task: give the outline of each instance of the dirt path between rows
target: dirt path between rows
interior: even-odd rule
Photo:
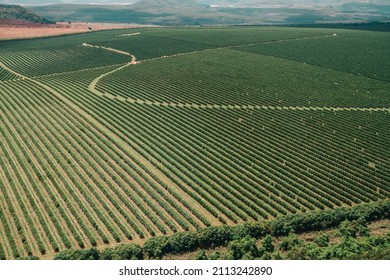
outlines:
[[[116,146],[127,153],[131,154],[139,161],[138,165],[144,169],[153,171],[152,178],[156,178],[170,186],[175,190],[179,190],[179,187],[174,183],[164,174],[158,170],[145,158],[131,146],[127,143],[118,135],[113,132],[95,117],[84,110],[75,103],[63,96],[60,92],[41,82],[28,77],[13,70],[1,62],[0,61],[0,66],[16,75],[22,79],[30,81],[49,92],[71,110],[95,127]],[[131,57],[131,62],[116,69],[113,71],[118,71],[124,67],[131,65],[137,64],[135,56],[125,52],[109,48],[103,48],[109,51],[114,51]],[[168,197],[176,203],[186,209],[186,207],[180,201],[175,199],[171,194],[164,190]],[[187,195],[184,198],[190,205],[196,203],[193,199]],[[200,223],[200,220],[191,213],[188,213],[191,217]],[[187,219],[178,212],[176,212],[178,216]],[[97,77],[95,84],[99,81],[99,77]],[[112,71],[106,74],[106,75],[112,72]]]
[[[333,35],[329,35],[306,37],[263,42],[236,45],[213,48],[170,55],[167,55],[159,57],[137,61],[135,56],[127,52],[111,48],[83,43],[82,45],[86,47],[91,47],[98,48],[117,53],[129,56],[131,57],[131,62],[101,75],[92,81],[88,88],[89,91],[99,96],[105,96],[111,99],[115,99],[132,103],[160,106],[171,107],[193,108],[200,109],[246,109],[269,110],[282,110],[305,111],[348,111],[377,112],[390,112],[390,108],[351,107],[334,107],[326,106],[322,107],[318,106],[281,106],[259,105],[236,105],[228,104],[224,105],[212,104],[200,104],[159,102],[157,101],[128,98],[106,92],[102,92],[96,89],[97,84],[104,78],[131,65],[139,64],[143,61],[152,61],[203,52],[220,49],[227,49],[247,46],[251,46],[265,44],[278,43],[292,41],[315,39],[335,37],[338,35],[334,34]]]
[[[132,57],[131,58],[131,61],[128,63],[131,65],[137,64],[136,59],[136,57],[132,54],[128,52],[112,48],[108,47],[101,46],[88,44],[89,43],[83,43],[82,46],[87,47],[102,49],[113,52],[128,56]]]

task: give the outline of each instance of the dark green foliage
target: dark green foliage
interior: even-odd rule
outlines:
[[[242,225],[238,225],[230,228],[230,238],[234,240],[237,240],[243,238],[247,236],[255,237],[259,237],[262,236],[268,232],[267,226],[267,222],[260,222],[256,223],[246,223]]]
[[[366,224],[358,220],[353,220],[355,221],[345,221],[340,224],[338,230],[338,234],[345,239],[351,238],[355,238],[358,236],[369,236],[369,231]]]
[[[171,253],[178,253],[184,251],[188,251],[199,246],[199,241],[196,237],[196,233],[192,232],[184,232],[180,234],[176,234],[172,236],[168,239],[164,249],[165,249],[166,252]]]
[[[258,237],[262,235],[264,231],[266,231],[264,223],[248,223],[250,224],[240,225],[233,227],[226,226],[218,227],[211,227],[203,229],[199,229],[197,232],[187,232],[177,233],[169,237],[155,237],[146,241],[143,247],[144,252],[151,258],[160,258],[164,255],[169,254],[174,254],[193,250],[197,248],[208,248],[228,244],[229,241],[234,240],[239,240],[248,236],[254,237]]]
[[[291,232],[301,233],[301,232],[318,230],[333,227],[338,225],[345,220],[360,220],[371,221],[376,220],[380,217],[383,219],[389,218],[390,214],[389,208],[390,204],[390,200],[386,200],[376,203],[358,205],[352,208],[340,208],[332,210],[327,210],[299,215],[287,215],[270,222],[270,230],[273,235],[285,235]]]
[[[283,251],[288,251],[294,248],[294,247],[302,245],[302,241],[299,240],[297,235],[295,234],[291,234],[282,239],[279,245],[279,249]]]
[[[319,258],[321,251],[317,244],[313,243],[309,243],[305,244],[304,243],[300,243],[295,246],[294,246],[286,252],[284,252],[285,256],[284,257],[285,259],[294,260],[314,260],[319,259]]]
[[[160,237],[156,237],[148,239],[145,243],[143,247],[143,249],[147,256],[150,258],[160,259],[165,253],[166,255],[165,248],[166,244],[169,238],[170,237],[162,236],[158,236]]]
[[[219,260],[221,257],[221,255],[219,251],[215,251],[217,252],[212,253],[208,256],[208,260]]]
[[[185,232],[177,233],[171,236],[159,236],[148,239],[142,247],[142,251],[149,259],[160,259],[165,255],[182,253],[201,248],[209,248],[229,244],[229,258],[236,259],[244,258],[248,259],[259,258],[265,259],[282,258],[278,253],[273,256],[274,247],[272,237],[276,236],[285,235],[279,244],[279,250],[287,253],[287,258],[294,259],[324,259],[351,258],[357,254],[361,254],[368,248],[378,247],[385,248],[389,247],[390,236],[373,238],[367,237],[360,243],[353,237],[359,235],[366,236],[365,226],[360,217],[366,217],[365,222],[388,218],[389,200],[379,202],[359,205],[354,207],[315,212],[307,214],[297,214],[278,218],[273,221],[247,224],[234,227],[225,226],[200,229],[196,232]],[[340,224],[343,233],[352,238],[344,238],[342,244],[327,246],[329,236],[323,235],[316,238],[315,243],[303,244],[293,232],[301,232],[331,228]],[[141,258],[140,247],[135,245],[124,246],[120,245],[118,251],[114,248],[107,249],[100,253],[101,258],[108,259],[118,256],[120,258]],[[56,259],[84,259],[93,256],[89,249],[84,254],[82,250],[66,250],[56,255]],[[261,247],[257,249],[256,238],[264,237]],[[210,259],[219,258],[216,254],[207,257]],[[288,228],[288,237],[284,233]],[[242,237],[243,233],[247,233],[246,237]],[[345,222],[346,218],[352,221]],[[311,224],[316,221],[316,225]]]
[[[208,260],[208,258],[205,252],[206,251],[202,249],[198,251],[195,257],[196,260]]]
[[[245,259],[248,260],[254,259],[260,256],[260,253],[256,245],[256,239],[252,237],[248,236],[245,237],[241,239],[235,240],[234,240],[229,243],[228,248],[227,258],[233,260]]]
[[[95,248],[91,248],[93,249],[83,250],[77,250],[71,249],[65,250],[59,253],[55,256],[54,260],[99,260],[100,258],[100,252]]]
[[[124,245],[123,244],[113,248],[107,248],[102,251],[100,251],[94,248],[87,250],[75,250],[71,249],[69,250],[65,250],[57,254],[54,259],[57,260],[118,260],[143,260],[143,252],[142,248],[138,245],[134,244]]]
[[[367,250],[366,245],[366,244],[359,243],[356,239],[352,238],[343,239],[342,243],[337,244],[326,249],[323,255],[325,259],[336,259],[340,260],[345,259],[349,259],[356,255],[360,255]]]
[[[40,260],[40,258],[36,256],[26,256],[24,257],[19,257],[14,260]]]
[[[321,234],[319,235],[315,238],[314,243],[321,247],[327,247],[329,242],[329,236],[325,234]]]
[[[4,251],[1,245],[0,248],[0,260],[6,260],[5,252]]]
[[[199,244],[201,244],[201,246],[206,248],[216,246],[223,244],[228,240],[230,240],[230,237],[229,228],[225,226],[223,227],[210,227],[206,229],[198,231],[197,236],[199,240]]]
[[[100,259],[105,260],[142,260],[143,258],[143,252],[142,248],[138,245],[134,244],[131,244],[127,245],[120,245],[114,248],[107,248],[102,251],[100,255]]]
[[[373,248],[375,249],[370,249],[360,254],[352,255],[349,259],[356,260],[390,260],[390,250],[389,248],[385,249],[379,248]]]
[[[273,243],[273,239],[271,235],[267,234],[263,239],[262,242],[262,246],[261,248],[264,252],[268,252],[272,253],[273,252],[275,248]]]

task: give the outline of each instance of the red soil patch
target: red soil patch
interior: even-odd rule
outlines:
[[[44,24],[28,22],[20,20],[0,20],[0,40],[4,40],[22,38],[30,38],[51,36],[67,34],[87,32],[99,30],[118,29],[130,28],[143,27],[139,25],[119,24],[93,23],[88,23],[78,22],[69,24],[68,22],[60,22],[56,24]]]

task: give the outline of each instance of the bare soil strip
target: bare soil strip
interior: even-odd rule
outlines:
[[[28,211],[30,216],[34,223],[34,226],[38,227],[37,233],[39,234],[41,239],[45,241],[45,245],[50,247],[50,243],[48,238],[40,222],[39,223],[39,218],[35,212],[34,209],[29,200],[26,200],[26,208]],[[22,197],[26,197],[23,192],[29,192],[33,198],[35,203],[40,206],[41,214],[46,215],[43,212],[45,208],[41,203],[41,201],[37,197],[34,190],[30,184],[26,184],[27,188],[18,194]],[[11,127],[13,132],[16,136],[16,140],[24,146],[26,145],[9,121],[7,119],[8,127]],[[24,170],[26,169],[30,169],[30,165],[24,165],[22,169],[25,173],[31,170]],[[31,182],[23,173],[22,175],[20,175],[24,177],[25,182]],[[28,147],[23,147],[27,150],[21,151],[21,154],[28,152],[29,154]],[[13,117],[12,119],[13,123],[17,123]],[[19,148],[15,149],[19,152],[20,150]],[[34,253],[38,255],[38,250]],[[44,216],[45,221],[48,219]],[[38,163],[34,161],[34,165]],[[48,252],[51,248],[47,248]],[[33,156],[32,153],[28,155]]]
[[[57,22],[57,24],[41,24],[22,21],[14,20],[0,20],[0,40],[29,39],[43,37],[56,36],[70,34],[84,33],[103,30],[136,28],[149,27],[157,27],[152,25],[117,24],[107,23],[98,23],[76,22],[68,23],[70,22]],[[124,34],[124,36],[130,36],[130,34]]]
[[[51,93],[55,97],[63,102],[63,103],[80,116],[95,126],[95,127],[124,151],[126,151],[131,154],[140,161],[144,169],[149,170],[160,180],[167,183],[175,192],[180,191],[180,188],[161,172],[154,167],[151,163],[134,149],[119,136],[114,133],[102,123],[95,118],[87,112],[82,109],[77,105],[65,97],[60,93],[54,89],[47,85],[41,82],[28,77],[16,72],[0,62],[0,66],[13,73],[19,77],[23,79],[28,80],[32,82]],[[109,51],[117,52],[131,57],[131,61],[127,64],[119,68],[123,68],[125,66],[136,64],[136,57],[128,53],[109,48],[103,48]],[[194,200],[186,194],[183,198],[191,205],[196,204]],[[181,205],[181,202],[177,200],[166,191],[167,195],[172,199],[179,205],[186,209],[185,205]],[[194,219],[200,221],[191,213],[189,213]],[[178,211],[178,215],[181,216],[181,215]],[[121,69],[116,69],[117,71]]]
[[[123,34],[119,35],[119,37],[134,36],[142,34],[140,32],[136,32],[136,33],[127,34]]]
[[[131,57],[131,61],[128,63],[131,65],[137,64],[136,59],[136,57],[128,52],[127,52],[120,50],[108,47],[100,46],[96,45],[92,45],[85,43],[83,43],[82,46],[96,48],[103,49],[109,51],[118,53],[124,55],[129,56]]]

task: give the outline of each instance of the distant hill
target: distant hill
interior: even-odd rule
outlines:
[[[195,0],[139,0],[131,6],[133,9],[140,10],[146,10],[150,11],[151,9],[154,10],[164,11],[169,10],[198,9],[203,8],[206,6],[200,4],[200,3]]]
[[[51,24],[56,23],[43,17],[39,16],[32,11],[23,7],[16,5],[4,5],[0,4],[0,20],[21,20],[36,23],[43,23]]]
[[[42,5],[63,4],[93,4],[99,5],[126,4],[131,4],[136,2],[138,0],[0,0],[0,4],[9,4],[26,5]]]
[[[254,7],[275,6],[306,7],[319,7],[336,6],[340,6],[347,3],[353,3],[355,4],[362,3],[380,5],[388,5],[390,4],[389,0],[369,0],[365,1],[359,0],[276,0],[272,1],[266,0],[196,0],[200,3],[211,6],[228,7],[242,8],[247,7]]]
[[[113,0],[110,5],[76,5],[70,4],[35,6],[29,7],[39,15],[58,21],[112,22],[117,23],[151,24],[164,25],[233,25],[244,24],[248,25],[267,24],[309,24],[383,22],[390,20],[390,5],[377,5],[390,0],[368,0],[363,3],[356,3],[359,1],[347,0],[276,0],[272,2],[264,0],[139,0],[135,3],[130,5],[124,5],[126,0]],[[56,1],[66,1],[71,3],[76,0],[52,0]],[[107,0],[95,0],[101,3]],[[131,2],[136,0],[127,0]]]

